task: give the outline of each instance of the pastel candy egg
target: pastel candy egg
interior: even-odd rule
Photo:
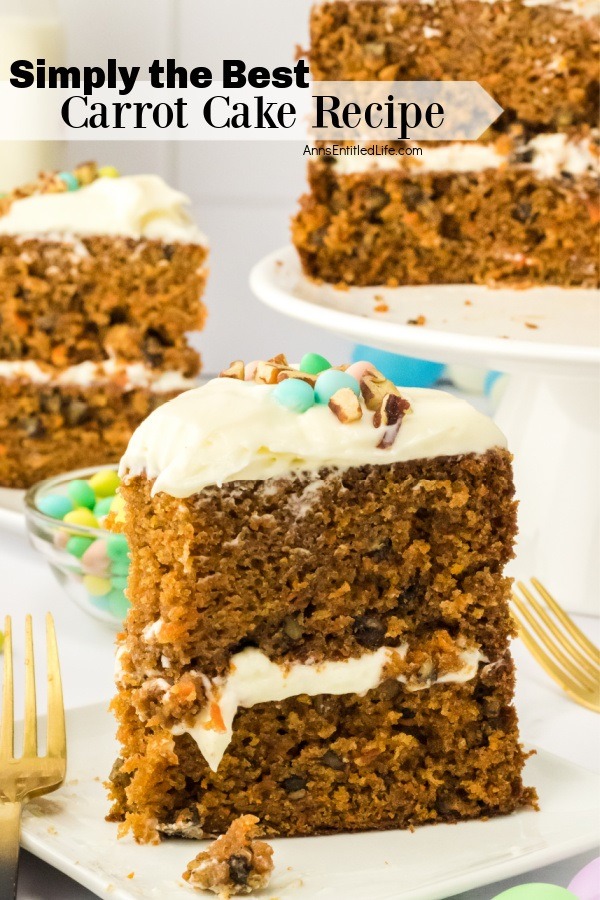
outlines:
[[[107,553],[110,560],[114,562],[119,562],[123,560],[127,560],[128,554],[128,546],[126,537],[121,534],[113,534],[107,540]]]
[[[600,900],[600,856],[588,864],[578,872],[568,886],[569,890],[580,900]]]
[[[317,403],[324,404],[328,404],[330,399],[335,393],[343,388],[349,388],[358,396],[360,396],[360,387],[358,381],[353,377],[345,372],[333,369],[329,369],[318,376],[315,386],[314,392]]]
[[[103,497],[95,504],[93,511],[96,518],[100,520],[104,518],[108,515],[111,510],[112,503],[113,497]]]
[[[87,575],[83,577],[83,585],[91,596],[96,597],[103,597],[110,593],[111,589],[111,582],[109,579],[100,577],[95,575]]]
[[[301,372],[309,374],[317,375],[322,372],[331,368],[331,363],[324,357],[315,353],[307,353],[302,357],[299,368]]]
[[[245,365],[245,381],[253,381],[259,363],[258,359],[250,362]]]
[[[98,176],[101,177],[116,178],[120,177],[120,173],[118,169],[114,166],[106,165],[108,166],[103,166],[98,169]]]
[[[69,537],[65,548],[68,553],[76,558],[81,559],[85,553],[94,542],[95,541],[91,538],[76,535]]]
[[[577,900],[575,895],[565,888],[543,883],[532,883],[517,886],[507,890],[495,896],[492,900]]]
[[[68,496],[55,494],[49,494],[37,500],[37,507],[40,512],[50,517],[62,520],[65,515],[74,509],[73,501]]]
[[[91,574],[101,576],[108,573],[110,564],[106,548],[106,542],[102,539],[96,539],[85,552],[81,558],[82,565],[85,571]]]
[[[63,519],[63,523],[74,525],[96,528],[98,527],[98,521],[89,508],[80,507],[66,514]]]
[[[68,497],[72,500],[75,507],[84,507],[90,510],[94,508],[96,501],[96,496],[93,489],[88,482],[81,479],[75,479],[67,485],[66,490]]]
[[[356,379],[360,383],[367,372],[372,372],[375,370],[375,366],[371,362],[364,360],[360,360],[350,365],[346,370],[346,374],[350,375]]]
[[[129,572],[129,560],[126,558],[121,560],[110,563],[110,571],[112,576],[127,576]]]
[[[120,479],[116,471],[110,469],[106,469],[98,472],[91,476],[88,483],[98,498],[106,498],[115,495],[117,489],[120,483]]]
[[[78,189],[80,185],[78,180],[73,173],[64,171],[66,172],[60,172],[57,177],[66,185],[68,191],[74,191]]]
[[[273,390],[273,397],[279,404],[296,413],[303,413],[315,404],[315,395],[312,387],[308,383],[296,378],[288,378],[278,384]]]
[[[128,582],[127,576],[115,576],[111,579],[112,587],[116,589],[124,591],[127,586],[127,580]]]
[[[61,529],[56,531],[53,538],[53,542],[54,546],[58,549],[65,549],[68,542],[71,536],[68,531]]]
[[[130,605],[129,602],[122,591],[113,589],[108,597],[108,608],[112,615],[119,619],[123,619],[126,615]]]
[[[125,502],[121,495],[117,494],[113,499],[111,504],[110,511],[115,514],[115,520],[117,523],[125,521]]]

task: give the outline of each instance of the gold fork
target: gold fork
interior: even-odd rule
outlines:
[[[521,597],[514,588],[512,593],[513,605],[512,611],[520,637],[533,656],[550,676],[574,701],[596,712],[600,712],[600,651],[583,633],[537,578],[532,578],[531,583],[544,603],[539,601],[523,582],[517,582],[516,587],[523,596]]]
[[[37,747],[37,721],[32,627],[31,615],[26,617],[25,672],[25,713],[22,757],[14,757],[14,720],[13,673],[11,619],[7,617],[5,621],[4,664],[4,676],[0,738],[0,897],[4,900],[16,897],[21,816],[22,806],[30,797],[48,793],[58,788],[64,779],[66,768],[66,738],[63,699],[56,636],[52,617],[49,613],[46,618],[48,699],[46,755],[39,757]]]

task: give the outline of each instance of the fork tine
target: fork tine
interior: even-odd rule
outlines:
[[[0,759],[11,759],[14,751],[14,714],[13,681],[12,639],[11,620],[10,616],[5,617],[4,658],[3,689],[2,714],[2,721],[0,733]]]
[[[48,688],[48,719],[47,742],[47,756],[52,757],[66,759],[66,732],[61,678],[55,630],[52,615],[48,613],[46,619],[47,648]]]
[[[593,679],[579,668],[562,651],[551,635],[542,628],[535,616],[517,594],[513,592],[513,601],[519,612],[527,621],[542,643],[572,677],[575,681],[580,683],[587,690],[593,691],[598,681]],[[543,611],[523,584],[519,583],[520,588],[528,601],[545,621],[549,628],[554,629],[551,634],[558,638],[556,626],[550,621],[543,617]]]
[[[36,697],[32,621],[31,615],[27,615],[25,628],[26,632],[25,663],[25,714],[23,748],[23,757],[35,757],[37,753],[37,720]]]
[[[579,646],[590,654],[597,665],[600,665],[600,651],[577,626],[549,592],[536,577],[532,577],[531,581],[547,604]]]
[[[597,699],[572,681],[553,661],[545,652],[515,613],[512,613],[518,626],[519,636],[532,655],[552,679],[576,702],[583,706],[596,712],[600,712],[600,704]]]
[[[591,679],[591,687],[594,688],[600,677],[600,663],[592,661],[581,653],[577,645],[572,642],[555,621],[553,621],[548,612],[521,581],[518,585],[530,604],[534,608],[549,630],[559,641],[568,654],[570,654],[589,675]],[[558,618],[558,622],[564,625],[565,629],[572,635],[574,630],[579,631],[568,615],[561,609],[557,602],[550,598],[553,602],[552,611],[558,610],[561,614]],[[540,596],[545,597],[543,592],[547,593],[541,584],[532,579],[534,586],[540,585]]]

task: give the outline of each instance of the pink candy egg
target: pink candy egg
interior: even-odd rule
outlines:
[[[245,365],[245,381],[252,381],[256,372],[259,363],[258,359],[250,362]]]
[[[109,571],[110,561],[107,552],[106,542],[101,538],[94,541],[81,557],[82,566],[85,572],[92,575],[101,576],[105,575]]]
[[[346,374],[350,375],[356,379],[359,383],[366,373],[375,371],[373,364],[367,361],[357,361],[349,366],[346,370]]]
[[[600,856],[588,864],[576,874],[568,886],[568,889],[580,900],[600,900]]]

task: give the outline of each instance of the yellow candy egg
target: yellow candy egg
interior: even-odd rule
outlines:
[[[120,172],[113,166],[103,166],[98,169],[98,176],[101,177],[116,178],[120,177]]]

